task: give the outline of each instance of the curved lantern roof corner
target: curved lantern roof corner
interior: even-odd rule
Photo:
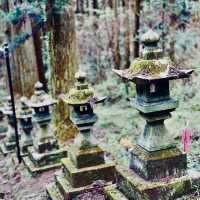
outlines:
[[[45,106],[49,106],[53,105],[57,103],[57,101],[52,98],[49,94],[45,92],[43,88],[43,84],[40,82],[36,82],[35,86],[35,90],[33,95],[30,100],[29,106],[33,108],[41,107]]]
[[[75,87],[70,90],[68,95],[62,95],[61,98],[65,103],[73,106],[74,105],[82,105],[90,103],[97,104],[102,102],[105,101],[106,97],[100,97],[96,95],[94,89],[90,86],[89,85],[86,79],[86,73],[81,71],[80,71],[75,74],[76,84],[75,82]]]
[[[183,69],[177,68],[173,62],[168,57],[164,57],[162,49],[161,50],[158,44],[160,39],[160,38],[158,34],[152,30],[150,30],[142,36],[141,39],[144,45],[144,49],[142,51],[142,55],[141,57],[134,60],[133,61],[129,69],[123,70],[117,70],[113,69],[114,72],[122,78],[131,81],[135,82],[140,81],[144,82],[145,81],[151,81],[163,79],[168,79],[168,80],[185,78],[189,77],[189,75],[194,71],[191,69]]]

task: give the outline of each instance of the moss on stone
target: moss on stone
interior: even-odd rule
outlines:
[[[145,160],[158,160],[174,157],[184,154],[177,148],[165,149],[166,150],[152,152],[150,153],[147,152],[138,146],[133,144],[132,149],[134,149],[134,153],[138,155],[140,155],[138,156]]]
[[[68,99],[66,100],[68,104],[84,104],[89,102],[90,100],[94,95],[94,90],[92,88],[88,87],[87,89],[83,89],[79,90],[75,88],[74,88],[70,90]]]
[[[150,60],[142,59],[139,58],[139,59],[134,60],[132,64],[128,71],[128,73],[132,75],[141,74],[154,75],[158,75],[163,72],[167,71],[168,67],[170,63],[167,59],[153,60],[155,59]]]

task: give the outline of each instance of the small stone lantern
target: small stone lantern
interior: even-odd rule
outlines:
[[[28,149],[28,147],[33,145],[32,131],[33,127],[32,118],[32,110],[28,105],[28,99],[26,97],[22,97],[20,100],[20,111],[18,117],[20,125],[20,129],[22,130],[21,139],[20,144],[21,142],[21,147],[22,155],[27,155]]]
[[[3,111],[4,110],[0,109],[0,139],[4,138],[6,135],[6,133],[8,129],[7,124],[5,120]]]
[[[51,98],[51,96],[46,93],[43,89],[43,84],[38,81],[35,85],[35,90],[34,94],[31,98],[29,105],[33,108],[34,113],[33,114],[33,120],[36,124],[35,131],[34,143],[33,147],[28,147],[28,156],[24,158],[24,162],[28,169],[32,175],[36,175],[44,171],[61,167],[60,159],[67,156],[67,151],[60,148],[56,139],[53,131],[53,127],[51,121],[51,113],[50,108],[57,102]]]
[[[119,181],[119,186],[123,191],[128,190],[129,185],[136,185],[136,187],[131,187],[130,194],[126,194],[129,199],[147,199],[162,199],[159,195],[163,196],[162,191],[163,187],[170,188],[169,190],[173,190],[176,191],[176,183],[172,187],[169,182],[161,184],[158,182],[165,178],[171,178],[170,181],[177,177],[177,184],[182,183],[182,177],[186,175],[187,171],[187,156],[177,148],[176,144],[173,138],[173,134],[168,131],[164,123],[165,120],[171,117],[170,113],[178,107],[178,101],[170,97],[169,80],[188,78],[193,70],[189,70],[179,69],[175,67],[171,60],[163,55],[163,51],[159,47],[159,36],[155,31],[150,30],[142,36],[141,40],[144,45],[141,57],[137,59],[135,59],[129,69],[125,70],[113,70],[122,78],[134,82],[136,85],[136,98],[131,100],[132,105],[138,110],[140,114],[146,121],[144,132],[141,135],[136,145],[133,145],[130,155],[130,167],[133,178],[128,180],[129,173],[119,172],[121,181]],[[155,196],[155,191],[157,188],[157,196]],[[125,180],[127,184],[122,185]],[[173,199],[172,195],[169,199]],[[138,182],[140,178],[142,180]]]
[[[30,101],[30,106],[33,108],[34,112],[33,116],[34,120],[34,122],[38,124],[39,126],[38,131],[36,135],[36,140],[34,144],[37,149],[39,153],[42,153],[55,147],[57,148],[57,141],[53,135],[53,132],[49,130],[51,119],[50,107],[54,105],[56,102],[43,90],[43,84],[39,82],[38,81],[35,85],[35,92]]]
[[[9,95],[7,98],[7,101],[4,108],[3,112],[6,117],[7,115],[8,126],[8,130],[6,134],[6,138],[4,140],[2,145],[1,143],[1,150],[4,155],[6,155],[15,151],[16,143],[16,139],[14,127],[14,118],[12,109],[11,98]]]
[[[109,182],[114,180],[115,167],[113,163],[106,163],[104,157],[104,151],[98,145],[92,137],[91,132],[93,126],[97,120],[97,115],[94,113],[93,108],[95,104],[102,103],[106,98],[99,98],[95,96],[94,91],[88,84],[86,80],[86,74],[83,72],[79,72],[75,74],[76,82],[75,88],[71,89],[68,95],[62,97],[62,100],[71,107],[71,115],[70,117],[72,121],[77,127],[79,129],[79,133],[74,142],[69,149],[68,154],[68,158],[61,159],[62,167],[62,173],[56,175],[56,182],[49,186],[48,185],[47,192],[49,195],[50,199],[57,199],[58,196],[62,196],[64,199],[68,199],[69,196],[73,198],[77,196],[77,190],[80,193],[85,191],[86,187],[98,180],[104,180],[105,182]]]
[[[91,130],[93,126],[96,122],[97,120],[97,116],[93,111],[93,107],[94,105],[104,101],[105,99],[106,98],[97,99],[94,95],[94,90],[90,87],[89,87],[87,82],[86,81],[86,74],[83,72],[79,72],[77,73],[76,73],[75,77],[77,81],[76,83],[76,87],[70,91],[69,95],[65,102],[71,106],[72,108],[72,112],[70,118],[73,123],[77,126],[80,132],[76,138],[75,139],[75,144],[81,149],[86,149],[94,147],[97,147],[97,145],[91,137]]]

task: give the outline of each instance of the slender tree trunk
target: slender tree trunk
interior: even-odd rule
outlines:
[[[113,32],[114,37],[113,42],[114,42],[113,47],[113,53],[114,63],[114,67],[115,69],[119,69],[121,65],[121,61],[120,48],[119,40],[120,32],[119,22],[118,15],[118,2],[117,0],[113,0],[113,1],[112,5],[113,3],[114,15],[114,20],[113,27],[114,25],[113,29],[114,33]]]
[[[39,30],[33,33],[33,39],[35,50],[36,60],[37,64],[37,68],[39,80],[44,86],[44,90],[46,91],[48,90],[47,85],[47,81],[45,76],[45,72],[43,60],[42,51],[42,38],[41,40],[42,35],[42,31],[40,30]]]
[[[139,36],[140,22],[140,10],[141,0],[133,0],[134,2],[133,10],[134,20],[134,29],[133,27],[134,31],[133,36],[134,37],[133,50],[133,54],[134,58],[140,57],[139,56],[139,48],[140,44],[138,36]]]
[[[96,10],[98,9],[98,0],[93,0],[92,4],[93,2],[93,10],[94,10],[93,14],[96,15],[97,14]]]
[[[49,17],[48,21],[49,21],[51,25],[50,38],[50,44],[51,66],[52,66],[51,73],[51,77],[52,93],[55,98],[58,98],[59,95],[63,93],[68,93],[70,88],[74,87],[74,78],[75,74],[78,69],[78,61],[76,41],[75,22],[75,18],[74,14],[73,9],[69,4],[59,13],[52,13]],[[69,107],[61,101],[59,101],[55,109],[55,115],[54,120],[56,129],[56,133],[60,141],[64,142],[68,138],[74,137],[76,130],[73,125],[69,118]],[[52,2],[50,2],[50,7],[52,6]]]
[[[125,5],[124,9],[125,7],[125,20],[124,24],[125,28],[125,68],[129,68],[130,66],[130,28],[129,13],[129,2],[128,0],[124,0]]]

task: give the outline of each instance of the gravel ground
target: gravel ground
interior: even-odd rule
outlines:
[[[55,171],[49,171],[42,174],[34,178],[30,176],[23,164],[19,165],[14,162],[11,156],[5,157],[4,158],[1,154],[0,157],[0,192],[4,192],[5,193],[4,200],[14,200],[12,199],[19,200],[45,200],[46,198],[45,188],[47,184],[53,181],[54,177],[54,175],[53,177]]]

